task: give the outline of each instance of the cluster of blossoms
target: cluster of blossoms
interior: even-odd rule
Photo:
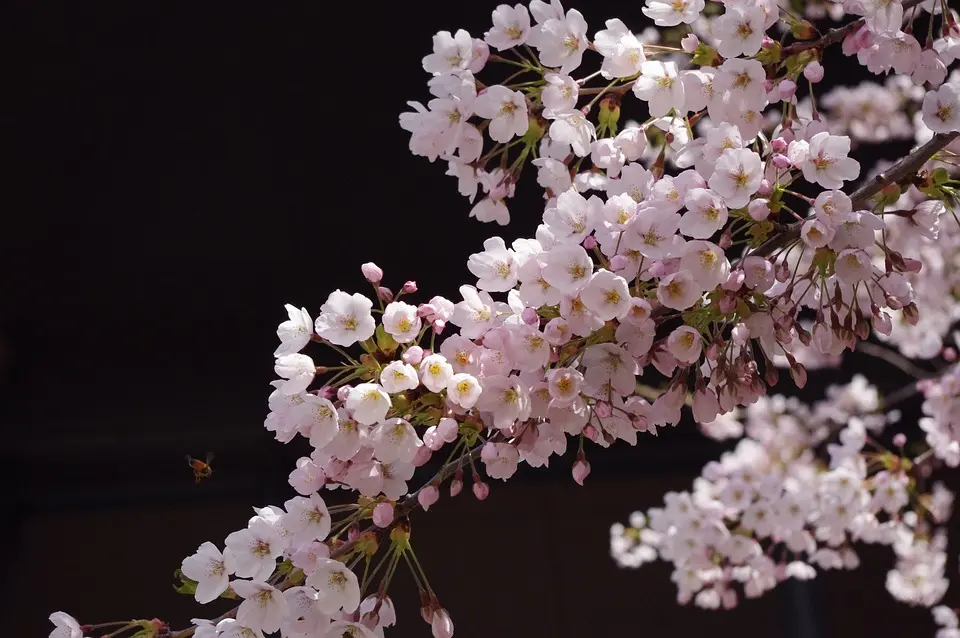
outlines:
[[[942,0],[857,0],[808,6],[806,18],[864,16],[825,35],[772,0],[738,0],[708,7],[703,0],[647,0],[644,13],[667,31],[635,33],[613,18],[589,38],[584,16],[554,0],[526,5],[499,5],[483,38],[441,31],[423,61],[432,100],[399,117],[414,154],[445,161],[462,194],[475,203],[470,214],[483,222],[509,223],[508,201],[528,160],[543,191],[542,221],[533,238],[488,238],[466,264],[474,279],[452,300],[439,295],[412,304],[418,286],[410,280],[394,294],[373,262],[361,266],[372,295],[334,290],[316,313],[288,304],[265,426],[284,444],[301,438],[311,446],[288,475],[296,495],[281,506],[264,506],[222,546],[205,543],[181,565],[182,589],[203,604],[222,597],[242,600],[234,613],[172,634],[155,623],[131,621],[153,636],[247,638],[278,632],[286,638],[380,636],[397,618],[387,590],[399,565],[409,566],[420,594],[422,616],[436,638],[451,637],[454,626],[414,553],[408,516],[437,502],[443,488],[456,497],[469,479],[475,498],[486,499],[492,479],[509,480],[522,462],[538,468],[576,446],[571,474],[582,485],[590,472],[587,450],[678,424],[686,406],[707,437],[743,438],[734,451],[706,467],[691,492],[667,495],[666,504],[613,529],[613,556],[633,567],[658,557],[673,562],[680,601],[726,609],[791,577],[808,579],[819,569],[856,567],[855,541],[891,545],[898,559],[886,585],[897,600],[935,606],[946,592],[944,537],[938,530],[949,515],[953,497],[940,483],[924,488],[933,462],[960,462],[960,438],[952,426],[954,371],[925,384],[929,452],[907,458],[900,434],[891,453],[874,441],[895,418],[883,415],[876,391],[859,379],[809,408],[792,399],[766,396],[784,368],[801,388],[810,368],[830,366],[874,333],[909,357],[935,358],[960,308],[955,299],[959,230],[945,214],[958,193],[955,167],[960,126],[960,77],[947,75],[960,50],[958,20]],[[853,95],[837,89],[816,101],[814,87],[824,79],[823,48],[839,43],[872,73],[897,73],[886,85],[863,85]],[[851,153],[852,144],[911,138],[923,145],[855,192],[843,192],[862,175]],[[58,612],[53,635],[79,638],[91,629]],[[619,125],[630,92],[649,118]],[[495,85],[478,78],[497,65],[511,73]],[[600,69],[576,79],[571,75],[596,53]],[[334,365],[317,365],[307,346],[336,357]],[[957,627],[944,608],[937,608],[943,632]],[[914,22],[928,26],[924,46],[913,36]],[[328,507],[323,490],[346,502]]]
[[[939,482],[924,493],[923,459],[916,463],[903,455],[903,435],[893,438],[900,452],[888,452],[875,441],[892,419],[881,415],[878,394],[861,376],[848,385],[830,388],[827,399],[808,407],[793,398],[765,397],[745,410],[743,427],[746,434],[734,450],[706,466],[690,492],[667,493],[663,507],[632,514],[628,526],[617,524],[611,528],[611,553],[621,566],[636,567],[659,558],[673,563],[679,601],[707,608],[731,608],[737,604],[740,590],[748,598],[758,596],[788,578],[810,579],[820,570],[856,568],[860,562],[853,546],[855,542],[891,545],[898,559],[895,568],[888,573],[887,588],[894,597],[909,604],[935,606],[947,591],[945,537],[938,527],[950,517],[954,495]]]

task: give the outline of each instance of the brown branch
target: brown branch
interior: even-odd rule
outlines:
[[[469,458],[475,461],[479,458],[484,444],[480,444],[471,449],[469,453],[461,456],[442,467],[431,479],[427,481],[418,489],[400,501],[395,509],[395,518],[399,519],[420,507],[418,496],[423,489],[430,485],[439,484],[454,474],[456,469],[460,468],[465,460]],[[355,546],[357,541],[353,540],[342,545],[331,553],[330,558],[337,559],[349,553]],[[172,638],[188,638],[194,635],[196,627],[190,627],[170,633]],[[229,610],[211,621],[216,624],[225,619],[235,617],[238,606]],[[276,586],[281,590],[286,589],[294,584],[285,582]],[[362,534],[378,529],[372,525],[364,529]],[[496,441],[500,433],[498,432],[490,437],[489,441]]]
[[[886,171],[879,174],[868,183],[850,195],[854,210],[861,210],[868,206],[871,198],[888,186],[901,181],[917,173],[928,160],[960,136],[958,131],[944,134],[937,134],[929,141],[904,157]],[[800,233],[802,222],[795,222],[786,226],[784,230],[768,240],[751,253],[753,255],[768,256],[779,248],[798,238]]]
[[[781,56],[785,58],[810,49],[821,49],[839,42],[843,40],[846,36],[860,29],[866,22],[866,18],[861,18],[842,27],[832,29],[823,36],[817,40],[794,43],[782,49]],[[913,7],[925,0],[905,0],[902,4],[904,11]]]

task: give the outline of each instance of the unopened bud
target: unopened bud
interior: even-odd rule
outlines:
[[[473,483],[472,489],[475,496],[478,500],[485,500],[489,495],[490,490],[489,485],[481,481],[478,480]]]
[[[771,211],[770,210],[768,199],[759,198],[751,201],[748,205],[747,210],[750,217],[755,221],[760,222],[766,220],[769,216]]]
[[[590,465],[588,461],[584,460],[577,460],[574,464],[572,470],[572,476],[576,483],[582,486],[584,485],[584,481],[590,473]]]
[[[406,294],[417,292],[418,288],[416,282],[411,280],[404,283],[402,288],[402,292]]]
[[[812,83],[818,83],[824,78],[824,69],[818,61],[814,60],[807,64],[804,68],[803,73],[804,77]]]
[[[372,515],[373,522],[377,527],[384,528],[388,527],[394,521],[394,509],[393,505],[387,502],[381,502],[374,507]]]
[[[393,293],[390,289],[386,287],[380,286],[377,290],[378,297],[382,300],[388,303],[393,301],[394,297]]]
[[[361,265],[361,270],[365,278],[370,282],[374,284],[379,284],[383,276],[383,271],[374,262],[368,262]]]
[[[429,508],[439,500],[439,489],[433,485],[427,485],[420,490],[417,495],[418,502],[424,511],[428,511]]]

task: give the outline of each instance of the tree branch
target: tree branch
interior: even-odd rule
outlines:
[[[861,18],[841,27],[832,29],[825,35],[817,40],[804,42],[798,42],[783,48],[781,54],[784,58],[812,49],[821,49],[839,42],[843,40],[846,36],[860,29],[866,22],[865,18]],[[904,11],[913,7],[925,0],[905,0],[902,4]]]
[[[929,141],[904,157],[886,171],[881,173],[850,195],[853,205],[853,210],[860,210],[868,206],[870,198],[891,184],[897,183],[914,174],[934,155],[960,136],[958,131],[944,134],[937,134]],[[794,222],[753,251],[752,255],[768,256],[777,249],[798,238],[803,222]]]
[[[418,495],[427,486],[441,483],[455,473],[456,469],[462,466],[463,462],[469,458],[475,461],[479,458],[484,444],[482,443],[473,448],[469,452],[446,464],[430,479],[424,483],[421,487],[400,501],[395,509],[395,518],[399,519],[420,507]],[[351,551],[358,541],[354,540],[341,545],[329,555],[331,559],[338,559]],[[170,633],[172,638],[188,638],[194,635],[196,627],[190,627]],[[216,624],[225,619],[235,617],[239,604],[211,621]],[[497,441],[500,433],[496,432],[490,437],[489,441]],[[362,534],[378,528],[372,525],[363,530]],[[287,588],[282,583],[276,586],[282,590]]]

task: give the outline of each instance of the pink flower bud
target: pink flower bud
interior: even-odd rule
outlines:
[[[411,463],[416,467],[421,467],[429,461],[432,456],[432,452],[428,446],[422,444],[418,449]]]
[[[772,162],[775,167],[779,169],[785,169],[791,166],[791,162],[789,158],[785,155],[781,153],[775,153],[772,159]]]
[[[433,451],[437,451],[441,449],[445,443],[444,441],[438,432],[437,426],[431,426],[424,432],[423,441],[426,447]]]
[[[539,325],[539,317],[535,308],[529,307],[525,307],[521,314],[521,317],[525,324],[530,325]]]
[[[349,385],[343,385],[338,388],[337,392],[337,396],[338,400],[342,402],[346,400],[349,394],[353,387]]]
[[[942,350],[941,356],[945,359],[944,360],[951,363],[957,360],[958,356],[957,350],[951,347],[947,347]]]
[[[610,404],[606,402],[598,401],[595,407],[595,412],[599,418],[606,418],[612,416],[612,408]]]
[[[577,460],[574,464],[572,470],[572,475],[574,480],[577,484],[582,486],[584,485],[584,481],[590,473],[590,464],[585,460]]]
[[[596,239],[593,235],[588,235],[583,242],[583,247],[587,250],[592,250],[597,247],[598,243]]]
[[[441,418],[437,426],[437,431],[440,436],[446,443],[450,443],[456,440],[459,434],[459,426],[457,420],[447,417]]]
[[[433,638],[451,638],[454,634],[454,626],[449,614],[445,609],[439,609],[434,615],[431,624],[432,634]]]
[[[772,185],[770,183],[768,179],[763,179],[760,183],[757,193],[759,195],[762,197],[768,197],[773,191]]]
[[[402,288],[402,292],[406,294],[417,292],[418,288],[416,282],[411,280],[404,283]]]
[[[589,440],[595,442],[599,439],[599,434],[596,428],[593,425],[589,424],[584,427],[583,432],[584,436]]]
[[[907,257],[903,257],[904,268],[906,272],[910,272],[915,273],[920,272],[923,264],[919,260]]]
[[[374,507],[372,515],[373,523],[380,528],[386,528],[394,521],[394,509],[393,505],[387,502],[381,502]]]
[[[749,202],[748,207],[748,213],[753,220],[759,222],[766,220],[770,214],[769,202],[765,199],[759,198]]]
[[[457,496],[462,490],[463,486],[463,480],[455,479],[450,482],[450,496],[453,497]]]
[[[481,501],[486,499],[489,495],[489,485],[483,482],[478,480],[472,485],[473,492],[476,498]]]
[[[732,235],[728,227],[721,235],[720,239],[718,244],[721,249],[726,249],[732,246]]]
[[[393,293],[390,289],[386,287],[380,286],[377,290],[378,296],[380,299],[388,303],[393,301],[394,297]]]
[[[623,255],[618,254],[613,256],[610,260],[610,267],[611,271],[616,272],[624,269],[628,266],[630,261],[627,257]]]
[[[433,485],[427,485],[420,490],[417,496],[418,502],[424,511],[428,511],[429,507],[438,501],[439,497],[439,489]]]
[[[722,285],[723,289],[731,292],[735,292],[739,290],[743,283],[745,278],[744,272],[741,270],[732,270],[730,273],[726,281]]]
[[[379,284],[383,276],[383,271],[374,262],[368,262],[361,265],[361,270],[365,278],[370,282],[374,284]]]
[[[360,531],[358,527],[352,526],[348,529],[347,540],[350,541],[354,541],[358,539],[360,535]]]
[[[734,343],[741,346],[745,344],[749,338],[750,334],[749,329],[745,323],[739,322],[733,327],[731,334],[731,338]]]
[[[788,144],[782,137],[774,138],[771,143],[771,147],[775,153],[785,153],[788,148]]]
[[[897,433],[893,438],[893,445],[900,448],[904,447],[907,441],[905,434],[901,433]]]
[[[405,351],[401,357],[404,362],[416,366],[422,361],[424,354],[423,348],[419,346],[412,346]]]
[[[778,85],[779,94],[782,100],[788,100],[794,96],[797,88],[796,82],[788,79],[781,81]]]
[[[696,35],[691,33],[682,38],[681,43],[681,47],[685,52],[690,53],[694,52],[701,43]]]
[[[437,313],[437,307],[429,303],[420,303],[417,308],[417,315],[422,318],[427,318],[428,320],[432,317]]]
[[[719,310],[725,314],[733,312],[737,307],[737,297],[733,295],[725,295],[719,299],[718,305]]]
[[[814,60],[805,66],[803,72],[804,77],[812,83],[818,83],[824,78],[824,70],[822,66],[818,61]]]
[[[445,328],[446,322],[442,320],[438,319],[431,322],[431,327],[434,333],[438,335],[442,333]]]

